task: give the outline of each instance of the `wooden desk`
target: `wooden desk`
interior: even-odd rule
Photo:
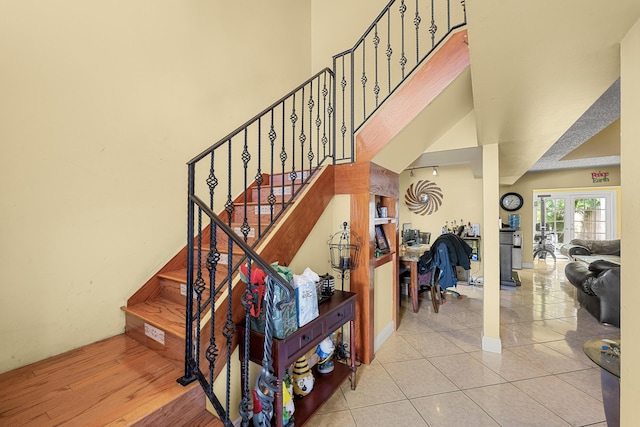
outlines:
[[[297,425],[303,425],[322,404],[326,402],[347,378],[351,378],[351,389],[355,390],[356,386],[355,320],[355,310],[356,294],[348,292],[336,290],[333,296],[325,302],[319,305],[319,316],[284,339],[273,338],[272,347],[273,369],[277,379],[274,406],[275,427],[282,426],[283,414],[282,380],[287,367],[291,365],[299,358],[315,348],[327,336],[348,322],[350,323],[350,331],[349,344],[350,360],[348,365],[336,361],[334,371],[328,374],[318,374],[317,367],[313,367],[313,374],[316,381],[313,390],[306,396],[302,398],[294,397],[295,413],[295,420]],[[249,358],[252,362],[261,364],[264,353],[264,335],[250,329],[250,339]],[[243,324],[238,324],[239,338],[239,355],[241,363],[245,362],[244,335],[246,331]]]
[[[407,247],[406,253],[399,257],[399,262],[401,266],[408,266],[410,269],[410,276],[411,280],[409,292],[411,296],[414,314],[419,311],[419,303],[418,299],[419,289],[417,265],[421,255],[430,248],[429,245],[420,245]],[[435,311],[437,313],[439,309],[439,301],[437,297],[439,293],[439,287],[436,280],[435,286],[431,286],[430,290],[432,303]]]

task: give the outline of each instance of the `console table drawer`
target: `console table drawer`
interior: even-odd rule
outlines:
[[[337,329],[347,321],[355,318],[354,305],[345,305],[336,310],[328,315],[326,321],[325,320],[326,328],[325,333],[328,334],[335,331]]]
[[[305,328],[303,332],[287,338],[285,343],[280,350],[281,351],[280,356],[288,360],[297,354],[299,354],[301,349],[305,352],[306,346],[310,349],[316,345],[320,337],[323,337],[323,323],[317,323]]]

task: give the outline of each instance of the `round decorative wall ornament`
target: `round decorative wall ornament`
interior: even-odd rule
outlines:
[[[419,180],[415,185],[412,183],[407,190],[405,197],[405,202],[409,210],[417,214],[424,215],[429,215],[437,211],[441,205],[444,197],[441,189],[433,182],[426,180]]]

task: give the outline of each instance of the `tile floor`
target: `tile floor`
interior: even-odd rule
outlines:
[[[413,314],[407,297],[403,296],[400,327],[378,350],[373,363],[359,367],[357,389],[352,391],[347,381],[309,422],[308,426],[432,426],[606,426],[600,387],[600,369],[583,354],[582,343],[596,337],[619,338],[619,328],[601,325],[575,302],[573,287],[564,279],[565,260],[556,262],[537,261],[533,269],[519,270],[522,287],[501,291],[501,325],[502,355],[481,351],[483,288],[459,285],[458,290],[464,297],[460,300],[450,295],[437,314],[433,312],[427,292],[421,295],[420,311]]]

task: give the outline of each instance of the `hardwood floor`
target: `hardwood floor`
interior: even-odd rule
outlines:
[[[0,374],[0,426],[7,426],[146,426],[222,426],[221,422],[205,410],[205,396],[195,382],[184,388],[175,381],[183,374],[183,367],[168,360],[123,334],[11,371]]]

